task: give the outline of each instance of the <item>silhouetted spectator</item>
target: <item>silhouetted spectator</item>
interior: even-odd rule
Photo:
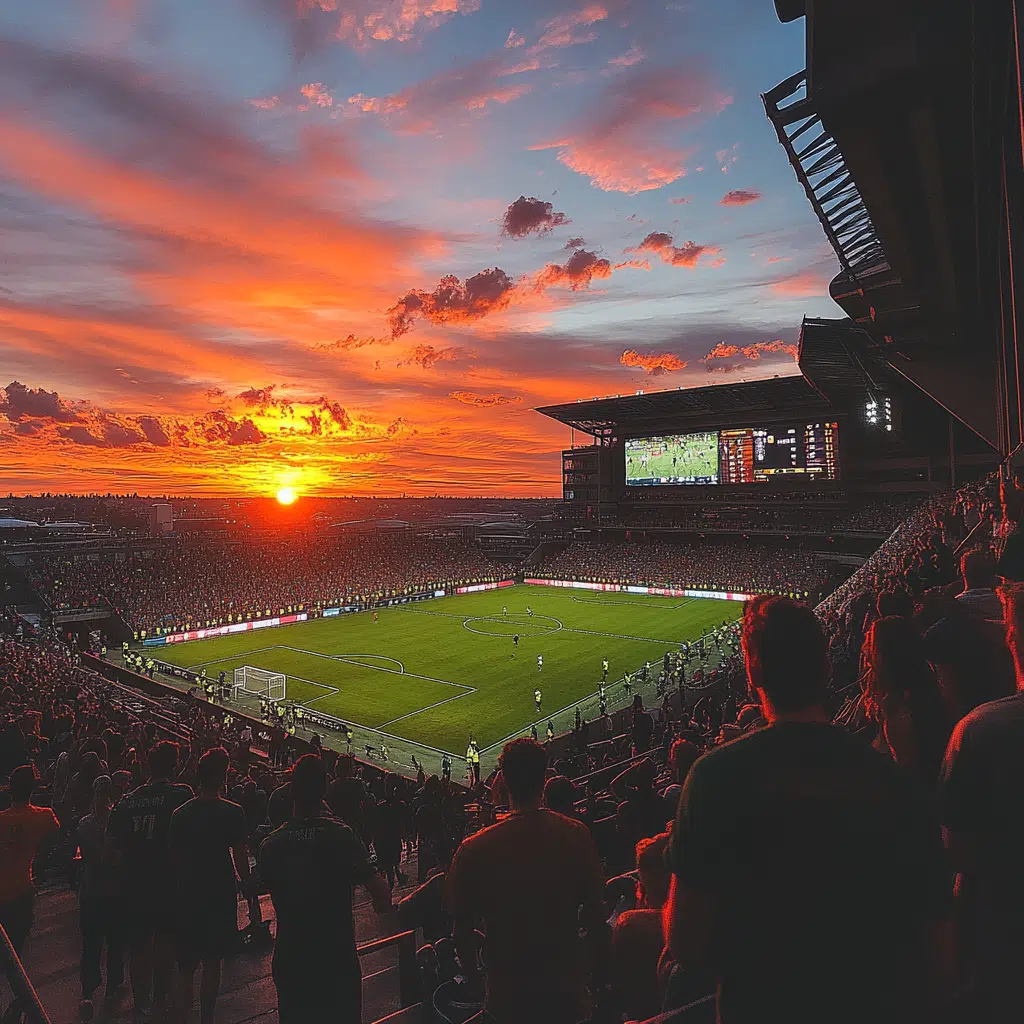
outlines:
[[[310,753],[301,757],[291,771],[291,790],[295,808],[291,819],[264,839],[259,851],[259,874],[269,889],[278,920],[273,966],[281,1024],[304,1024],[315,1021],[361,1021],[361,971],[356,950],[352,906],[353,888],[357,883],[366,887],[378,914],[393,909],[389,888],[370,863],[366,849],[349,825],[322,813],[327,777],[323,760]]]
[[[17,952],[21,952],[31,930],[34,912],[33,862],[43,846],[57,834],[60,826],[51,808],[32,805],[31,796],[36,784],[36,774],[33,765],[21,765],[12,771],[9,779],[10,807],[0,813],[0,922]]]
[[[213,748],[200,757],[197,773],[198,795],[178,808],[170,818],[169,845],[176,882],[177,953],[178,969],[173,1024],[184,1024],[193,999],[195,974],[201,964],[200,1024],[212,1024],[219,990],[222,960],[238,940],[236,869],[244,892],[249,890],[250,874],[247,846],[248,835],[243,808],[222,797],[230,758],[224,748]]]
[[[961,574],[963,582],[963,590],[956,598],[957,603],[973,614],[983,618],[998,622],[1002,620],[1002,606],[995,588],[998,582],[995,572],[995,562],[990,548],[986,546],[976,546],[966,550],[961,559]]]
[[[644,1020],[657,1014],[661,1008],[658,981],[658,967],[664,944],[662,924],[662,908],[667,898],[671,875],[666,862],[669,834],[663,833],[655,837],[642,840],[636,845],[636,868],[639,878],[636,909],[623,912],[614,923],[611,938],[611,983],[617,1009],[626,1015],[627,1019]]]
[[[864,644],[865,678],[864,687],[866,706],[879,719],[885,743],[895,760],[916,773],[924,784],[930,786],[934,784],[951,729],[950,721],[943,704],[937,681],[926,658],[923,643],[913,622],[901,617],[892,616],[878,620],[871,626]]]
[[[82,939],[80,978],[82,993],[78,1016],[89,1020],[93,1014],[93,996],[103,981],[101,966],[104,949],[106,949],[106,998],[113,999],[124,980],[123,944],[122,929],[118,913],[115,871],[106,854],[105,834],[109,819],[112,799],[112,783],[109,776],[99,776],[94,783],[93,809],[78,824],[77,837],[81,860],[81,872],[79,888],[79,920]]]
[[[167,841],[173,813],[194,796],[188,785],[173,783],[178,759],[178,746],[165,740],[153,747],[149,755],[149,781],[120,800],[111,812],[107,829],[107,840],[116,870],[120,906],[119,915],[129,949],[129,970],[134,1007],[139,1016],[150,1013],[152,999],[157,1008],[164,1006],[169,996],[175,953],[175,887]]]
[[[950,859],[959,876],[957,886],[959,947],[980,1004],[973,1019],[990,1024],[1020,1020],[1019,968],[1024,956],[1024,817],[1021,812],[1024,766],[1024,587],[1014,584],[1005,591],[1008,642],[1016,665],[1017,693],[976,707],[956,725],[950,740],[943,767],[940,789],[942,816]]]
[[[448,876],[446,904],[455,919],[455,938],[464,974],[475,974],[478,954],[476,924],[483,923],[487,1011],[499,1021],[577,1022],[584,1017],[588,953],[579,932],[586,928],[592,953],[603,950],[602,873],[594,842],[584,825],[540,807],[548,757],[542,746],[527,738],[507,743],[500,759],[510,796],[512,812],[506,819],[466,839],[457,851]]]
[[[828,722],[824,707],[827,666],[825,639],[811,609],[782,598],[755,598],[745,609],[742,640],[750,687],[759,697],[767,725],[709,753],[694,764],[686,780],[672,837],[671,858],[674,877],[666,917],[671,954],[683,970],[706,967],[717,979],[719,1020],[724,1024],[751,1021],[821,1022],[901,1022],[926,1019],[948,976],[948,937],[951,894],[938,825],[906,771]],[[855,964],[859,982],[851,984],[850,969]],[[755,893],[743,881],[759,879]]]

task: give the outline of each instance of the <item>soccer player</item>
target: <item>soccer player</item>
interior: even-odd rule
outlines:
[[[379,622],[378,621],[378,614],[375,610],[372,616],[372,621],[375,623]]]
[[[536,712],[539,714],[541,710],[542,702],[542,695],[540,689],[535,689],[533,695]]]
[[[520,635],[516,634],[513,637],[513,641],[514,647],[518,647],[519,641],[519,636]]]
[[[534,613],[531,607],[532,606],[527,605],[526,610],[528,616],[532,618]]]
[[[543,656],[540,654],[538,654],[537,659],[537,663],[538,671],[542,670],[543,666]]]

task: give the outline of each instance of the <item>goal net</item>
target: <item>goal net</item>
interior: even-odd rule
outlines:
[[[286,695],[286,678],[285,674],[261,669],[250,666],[242,666],[234,669],[233,684],[234,695],[247,694],[262,697],[271,700],[284,700]]]

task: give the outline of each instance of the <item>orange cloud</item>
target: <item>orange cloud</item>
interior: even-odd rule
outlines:
[[[641,368],[651,375],[658,376],[685,369],[688,362],[671,353],[641,353],[631,349],[623,352],[620,358],[620,363],[626,366]]]
[[[608,11],[604,5],[599,3],[589,3],[580,9],[560,15],[548,22],[537,44],[537,48],[563,48],[590,42],[597,38],[594,32],[577,33],[577,29],[586,28],[608,18]]]
[[[803,271],[772,283],[771,288],[773,292],[779,295],[789,297],[807,297],[827,295],[829,283],[825,277],[811,271]]]
[[[472,354],[458,346],[451,346],[439,348],[428,344],[422,344],[417,346],[402,360],[398,362],[397,366],[419,365],[426,369],[431,369],[441,362],[457,362],[465,358],[473,358]]]
[[[765,354],[782,353],[790,355],[795,361],[798,357],[799,351],[797,345],[785,342],[779,339],[769,341],[759,342],[744,346],[720,342],[703,358],[708,370],[716,372],[732,372],[743,367],[743,364],[721,364],[717,361],[731,359],[741,356],[750,361],[759,361]]]
[[[695,269],[702,257],[718,255],[721,250],[715,246],[698,244],[692,241],[687,241],[681,246],[674,246],[672,236],[664,232],[651,232],[637,246],[628,248],[624,251],[638,253],[649,252],[658,256],[667,264]],[[715,261],[715,265],[721,265]]]
[[[333,105],[333,98],[322,83],[317,82],[303,85],[300,89],[300,93],[311,103],[319,107],[329,107]]]
[[[642,49],[634,42],[629,49],[622,54],[610,59],[609,64],[612,67],[625,68],[631,67],[645,60],[646,55]]]
[[[523,399],[519,396],[512,396],[500,393],[485,394],[481,395],[470,391],[461,390],[449,392],[448,397],[463,404],[478,407],[489,407],[512,404],[519,404]]]
[[[719,113],[732,99],[715,91],[706,77],[695,71],[659,70],[636,70],[626,77],[612,81],[600,97],[590,116],[559,140],[530,147],[534,149],[558,149],[558,160],[571,169],[588,177],[592,185],[603,190],[634,194],[663,187],[685,175],[687,152],[671,144],[665,134],[671,123]]]
[[[749,190],[738,189],[728,191],[719,202],[719,205],[726,206],[739,206],[751,204],[761,199],[763,194],[754,190]]]
[[[507,84],[506,78],[528,68],[508,68],[503,54],[484,58],[457,69],[440,73],[388,96],[376,97],[358,93],[348,97],[348,104],[361,112],[385,116],[404,132],[419,133],[432,130],[438,121],[468,111],[482,110],[490,103],[506,104],[526,94],[532,88],[529,83]]]
[[[467,279],[464,284],[454,275],[443,277],[432,293],[412,289],[389,309],[386,314],[392,339],[408,333],[417,318],[423,317],[435,324],[470,323],[508,306],[515,286],[503,270],[493,267]]]

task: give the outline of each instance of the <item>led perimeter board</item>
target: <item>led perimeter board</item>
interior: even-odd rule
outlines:
[[[790,423],[765,427],[741,427],[709,432],[633,439],[625,442],[626,486],[698,485],[766,483],[787,479],[821,482],[838,480],[838,424],[834,421],[818,421],[798,424]]]

